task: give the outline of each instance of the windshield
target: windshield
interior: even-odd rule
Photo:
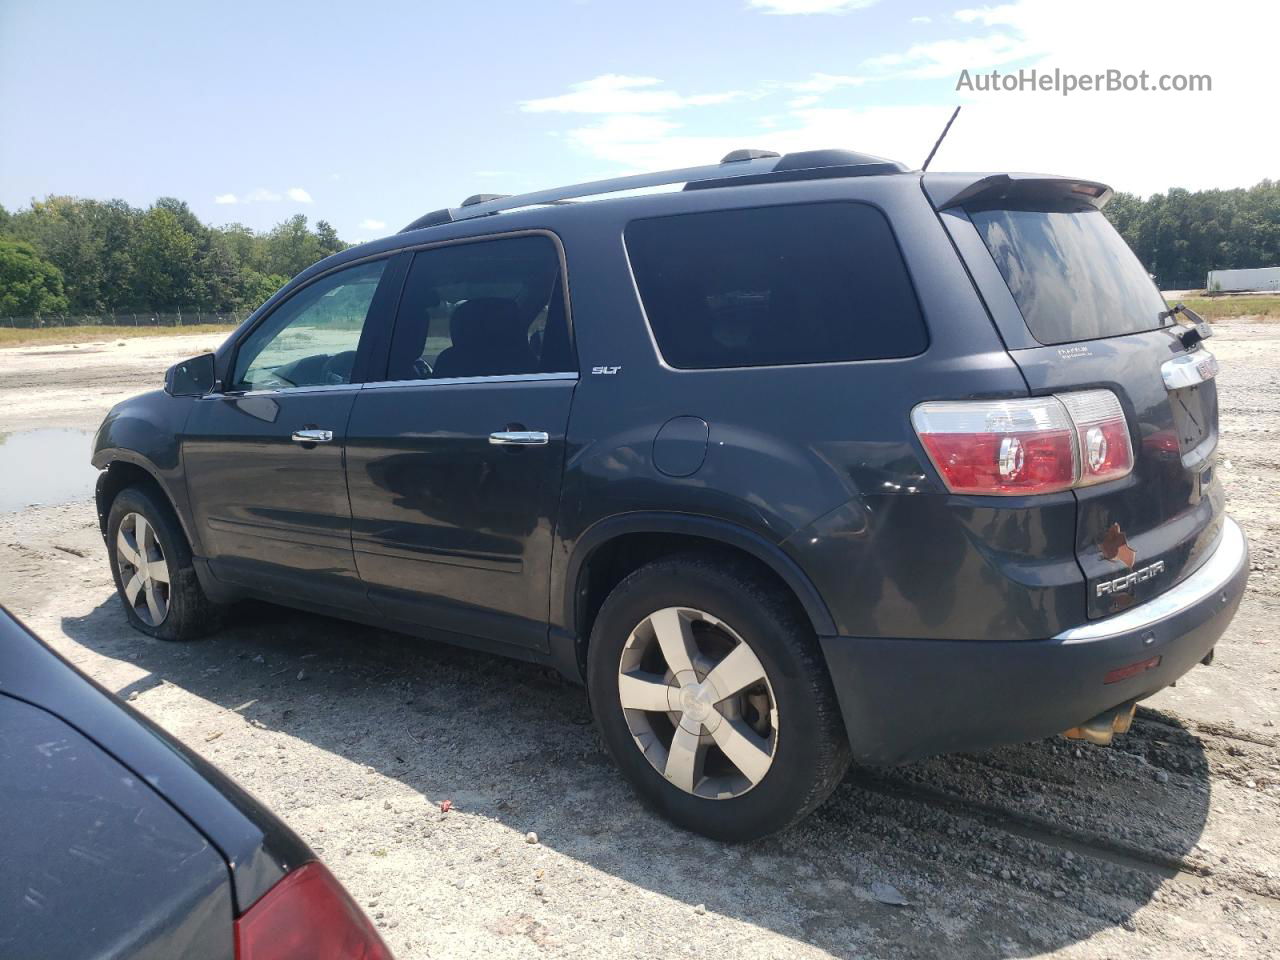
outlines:
[[[1019,210],[982,210],[969,214],[1002,273],[1033,335],[1045,345],[1116,336],[1150,330],[1172,321],[1161,319],[1167,305],[1140,262],[1100,211],[1054,212]]]

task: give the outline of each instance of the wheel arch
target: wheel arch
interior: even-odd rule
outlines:
[[[565,573],[561,616],[568,634],[576,638],[579,662],[583,659],[593,619],[608,590],[599,588],[601,583],[611,586],[609,577],[601,578],[599,561],[614,557],[622,544],[634,545],[640,550],[641,562],[627,565],[632,569],[659,556],[701,547],[734,552],[752,558],[788,589],[819,637],[832,635],[837,631],[830,612],[815,586],[798,564],[775,544],[738,524],[709,517],[665,512],[639,512],[610,517],[589,527],[575,542]]]
[[[105,541],[107,534],[107,525],[111,506],[119,492],[131,486],[142,486],[155,491],[172,512],[194,555],[200,555],[198,540],[194,537],[185,517],[156,469],[143,458],[128,455],[128,451],[118,451],[106,459],[95,485],[95,500],[100,529]]]

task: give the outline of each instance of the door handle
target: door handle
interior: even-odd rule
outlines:
[[[500,431],[489,434],[489,444],[494,445],[545,445],[549,443],[549,433],[540,431]]]
[[[333,431],[325,429],[319,429],[309,428],[294,431],[291,439],[295,442],[306,444],[322,443],[332,441],[333,437]]]

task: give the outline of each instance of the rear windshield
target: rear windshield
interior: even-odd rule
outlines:
[[[1058,344],[1140,332],[1161,327],[1165,302],[1140,262],[1099,210],[1079,212],[1051,212],[1020,210],[978,210],[969,214],[1008,285],[1034,337],[1044,344]]]
[[[666,362],[675,368],[696,369],[794,364],[907,357],[923,352],[928,340],[923,318],[894,235],[881,211],[864,203],[843,202],[777,206],[687,214],[635,221],[626,228],[626,243],[636,282],[656,340]]]

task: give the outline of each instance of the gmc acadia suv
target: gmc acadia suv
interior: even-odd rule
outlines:
[[[1210,658],[1245,589],[1249,551],[1216,478],[1217,402],[1207,325],[1181,322],[1100,211],[1112,191],[1097,182],[1017,174],[926,174],[871,156],[825,149],[785,155],[737,150],[718,164],[508,197],[478,196],[310,267],[265,303],[217,350],[170,369],[164,390],[118,404],[96,435],[97,503],[113,573],[130,623],[155,638],[186,639],[208,628],[215,605],[250,596],[548,664],[586,684],[597,724],[616,762],[644,799],[681,826],[721,839],[760,837],[800,818],[831,792],[851,761],[885,763],[1060,734],[1102,742],[1127,729],[1136,704]]]

